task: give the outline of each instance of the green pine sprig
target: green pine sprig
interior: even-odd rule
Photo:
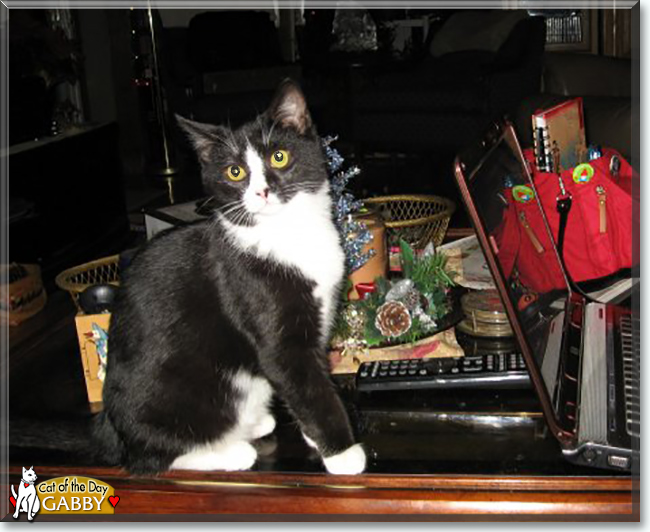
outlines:
[[[455,285],[454,278],[457,274],[452,271],[447,271],[447,256],[440,253],[424,256],[418,256],[407,242],[401,238],[399,243],[400,247],[403,277],[413,280],[415,286],[419,292],[425,295],[429,303],[426,313],[434,320],[442,319],[450,310],[450,304],[447,295],[447,290]],[[385,301],[386,295],[390,289],[390,282],[384,278],[378,278],[374,280],[375,291],[367,294],[364,300],[357,302],[366,313],[365,339],[369,347],[410,343],[417,341],[430,335],[418,318],[413,315],[410,330],[396,338],[385,338],[375,326],[377,311]],[[349,327],[339,313],[336,328],[336,334],[343,338],[349,333]]]

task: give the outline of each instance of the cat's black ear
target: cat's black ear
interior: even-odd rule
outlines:
[[[282,82],[278,88],[268,111],[269,117],[283,127],[292,128],[303,134],[309,130],[312,126],[312,120],[307,108],[306,100],[299,86],[293,80],[287,79]]]
[[[194,147],[201,162],[209,162],[211,159],[212,150],[218,142],[222,142],[227,133],[226,129],[222,126],[201,123],[193,121],[176,114],[175,116],[178,123],[181,128],[186,134]]]

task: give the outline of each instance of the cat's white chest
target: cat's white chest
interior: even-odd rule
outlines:
[[[223,223],[235,244],[258,256],[296,269],[306,278],[314,282],[313,295],[321,307],[322,326],[321,331],[323,338],[327,336],[334,318],[336,292],[344,273],[344,254],[340,244],[339,235],[331,218],[331,205],[327,185],[317,193],[299,193],[290,200],[281,212],[272,216],[257,218],[258,224],[252,227],[238,226],[222,219]]]

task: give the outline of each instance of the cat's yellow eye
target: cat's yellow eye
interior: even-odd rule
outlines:
[[[232,181],[240,181],[244,179],[247,175],[245,170],[240,166],[236,165],[232,165],[227,168],[226,173],[226,177]]]
[[[289,152],[282,150],[276,150],[272,155],[270,159],[270,163],[273,168],[281,169],[287,166],[289,162],[290,158]]]

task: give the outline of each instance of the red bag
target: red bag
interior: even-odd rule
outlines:
[[[578,282],[605,277],[633,265],[632,248],[632,223],[633,201],[631,191],[633,178],[638,178],[629,164],[619,153],[611,149],[603,149],[602,156],[569,170],[562,171],[560,175],[566,191],[572,197],[572,205],[568,214],[562,249],[566,267],[573,281]],[[557,208],[557,199],[561,192],[557,174],[535,171],[533,150],[525,150],[524,154],[529,163],[537,192],[556,244],[558,243],[560,224],[560,214]],[[619,169],[612,173],[612,160],[615,156],[618,160]]]
[[[532,189],[525,187],[528,191],[529,197],[528,201],[520,202],[516,197],[523,187],[516,187],[512,189],[507,189],[503,195],[508,205],[503,215],[502,222],[497,228],[494,235],[499,251],[500,263],[506,278],[512,283],[519,285],[522,292],[545,293],[557,289],[566,289],[567,282],[555,256],[555,251],[545,232],[544,222],[536,203]]]
[[[567,215],[562,253],[567,270],[574,283],[605,277],[633,265],[632,250],[632,223],[633,201],[631,193],[632,179],[637,177],[628,163],[616,150],[604,149],[601,157],[560,173],[566,197],[571,197],[571,207]],[[495,234],[504,273],[510,279],[516,264],[518,280],[523,289],[541,293],[566,287],[566,282],[546,236],[544,222],[534,200],[534,191],[525,185],[504,190],[503,195],[507,205],[502,221]],[[533,150],[524,150],[524,155],[531,169],[536,191],[543,208],[553,238],[557,246],[560,234],[561,216],[558,210],[558,197],[564,197],[557,173],[536,172]],[[612,160],[618,158],[618,169],[612,173]]]

